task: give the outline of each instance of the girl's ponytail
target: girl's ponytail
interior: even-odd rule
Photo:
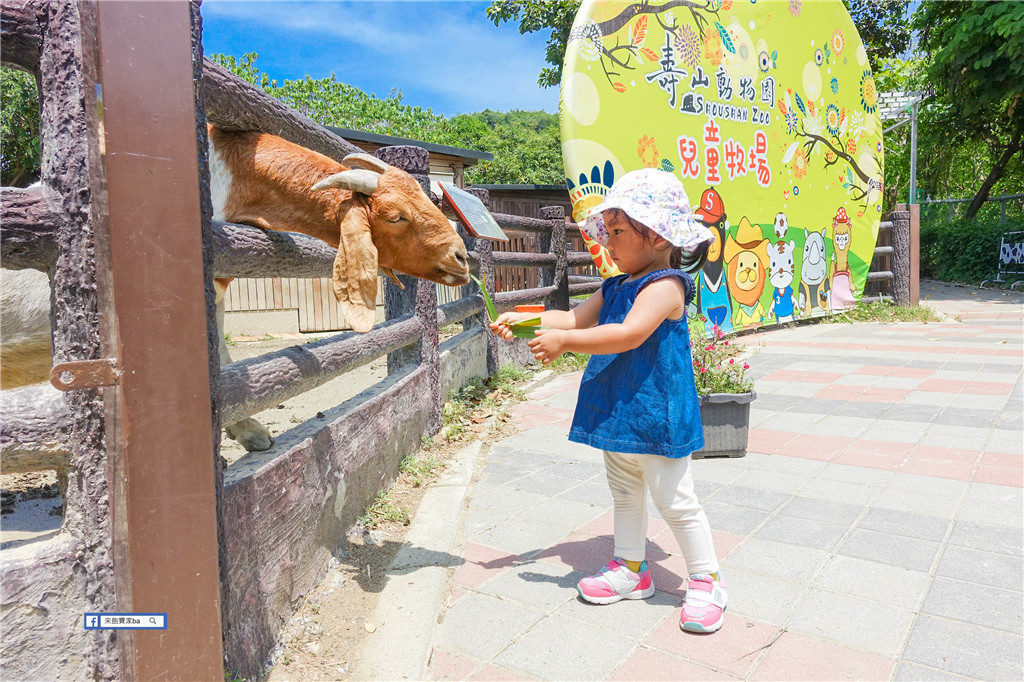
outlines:
[[[674,247],[670,259],[670,266],[674,269],[681,269],[690,274],[696,273],[703,265],[706,261],[711,242],[704,242],[692,252],[686,252],[680,247]]]

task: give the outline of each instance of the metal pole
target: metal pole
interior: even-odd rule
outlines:
[[[203,250],[196,95],[190,2],[97,2],[99,62],[106,147],[110,267],[120,371],[116,401],[118,413],[113,469],[118,478],[111,487],[112,531],[116,553],[115,576],[120,611],[167,613],[167,629],[121,632],[122,674],[126,680],[223,680],[220,580],[218,556],[217,495]]]
[[[911,145],[910,168],[910,183],[908,204],[917,204],[916,196],[917,188],[917,133],[918,111],[919,104],[915,102],[912,107],[911,120]]]

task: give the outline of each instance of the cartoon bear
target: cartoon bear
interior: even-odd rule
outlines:
[[[795,276],[795,264],[794,259],[795,241],[788,242],[780,241],[769,247],[769,281],[775,289],[773,300],[768,312],[768,318],[775,317],[779,323],[794,320],[797,300],[791,286]]]
[[[801,279],[798,305],[804,316],[810,316],[815,308],[826,310],[828,306],[828,282],[827,278],[828,264],[825,254],[825,235],[827,228],[823,228],[820,233],[805,231],[805,239],[801,269]]]
[[[729,291],[734,301],[732,321],[734,328],[739,329],[751,326],[756,326],[763,322],[766,316],[764,308],[760,301],[766,282],[766,270],[769,260],[767,247],[769,240],[763,237],[760,229],[753,226],[745,216],[740,221],[735,239],[730,235],[725,242],[724,257],[727,264],[727,271]]]
[[[851,224],[844,208],[840,207],[832,223],[834,248],[831,260],[830,289],[830,309],[834,311],[845,309],[856,305],[856,290],[849,267],[849,253],[851,245]]]
[[[714,236],[714,240],[709,248],[706,260],[697,276],[697,308],[706,319],[706,327],[709,338],[715,338],[715,327],[724,332],[732,331],[731,308],[727,286],[725,282],[725,270],[723,258],[723,248],[727,227],[726,215],[723,201],[715,189],[709,188],[702,193],[699,206],[693,213],[701,223],[708,227]]]

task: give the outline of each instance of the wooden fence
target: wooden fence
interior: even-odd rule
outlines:
[[[28,468],[55,468],[63,475],[64,519],[59,535],[3,555],[0,673],[5,679],[221,679],[224,671],[250,678],[259,676],[299,598],[324,575],[334,555],[344,548],[346,530],[396,474],[400,461],[440,428],[442,403],[449,391],[469,378],[530,357],[524,343],[499,344],[484,326],[482,296],[469,284],[458,299],[438,305],[435,284],[402,276],[406,289],[387,283],[384,295],[386,320],[367,334],[348,333],[220,367],[212,277],[322,277],[330,274],[335,254],[327,245],[307,237],[211,221],[205,122],[226,128],[266,130],[338,159],[356,149],[202,57],[198,3],[6,2],[0,6],[3,62],[39,75],[43,160],[41,188],[2,190],[4,266],[42,269],[52,276],[55,374],[71,373],[63,393],[44,386],[2,392],[1,465],[32,460]],[[571,268],[589,268],[589,254],[569,250],[563,207],[552,207],[537,218],[495,214],[505,231],[530,235],[540,249],[530,252],[495,251],[491,242],[465,237],[474,271],[485,274],[499,308],[538,302],[564,310],[572,295],[590,293],[600,285],[595,278],[570,277]],[[288,432],[268,452],[248,454],[226,469],[219,455],[221,425],[251,416],[387,354],[389,377],[369,390]],[[84,612],[166,611],[169,629],[160,632],[85,630]],[[426,187],[427,153],[414,147],[378,149],[377,156],[412,173]],[[537,272],[536,287],[493,292],[496,268],[527,268]],[[439,327],[458,323],[462,333],[439,344]]]
[[[326,245],[301,235],[273,233],[211,220],[205,124],[270,131],[338,159],[356,149],[202,57],[198,3],[7,2],[1,5],[3,63],[37,74],[41,85],[42,187],[2,190],[4,266],[37,268],[51,274],[55,373],[65,378],[63,393],[45,385],[4,392],[0,442],[4,471],[57,469],[63,479],[64,517],[60,534],[3,555],[0,673],[5,679],[216,679],[224,668],[246,677],[259,676],[298,597],[315,584],[344,545],[346,529],[396,474],[401,459],[419,448],[422,436],[437,432],[446,391],[524,354],[522,344],[497,346],[482,324],[483,299],[471,287],[457,300],[438,306],[434,284],[405,278],[406,290],[388,284],[385,293],[386,321],[367,334],[347,334],[221,367],[218,360],[212,277],[321,277],[330,274],[335,253]],[[259,412],[386,354],[391,375],[379,385],[280,437],[274,450],[247,455],[226,470],[218,454],[221,426]],[[499,306],[541,301],[564,308],[569,296],[564,215],[560,209],[541,219],[496,215],[505,228],[540,235],[550,252],[493,254],[489,243],[468,241],[474,265],[493,284],[495,263],[543,268],[538,288],[495,295]],[[85,612],[165,611],[169,628],[159,633],[85,629]],[[426,179],[423,150],[385,147],[377,155]],[[439,345],[438,328],[462,321],[463,333]]]

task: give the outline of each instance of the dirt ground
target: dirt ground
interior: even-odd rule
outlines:
[[[372,619],[378,596],[389,578],[387,571],[409,528],[401,522],[384,522],[371,529],[358,524],[348,533],[346,547],[322,581],[304,597],[294,617],[288,623],[266,679],[271,682],[350,679],[360,644],[376,630]],[[0,498],[2,502],[0,541],[4,547],[22,546],[50,538],[59,532],[62,508],[54,472],[0,475]],[[386,358],[381,358],[255,416],[276,436],[350,398],[386,377]],[[501,410],[469,414],[465,432],[451,442],[438,435],[424,452],[442,463],[473,440],[499,440],[515,430],[511,423],[502,418]],[[250,358],[325,336],[291,334],[260,338],[235,337],[228,349],[233,361]],[[412,478],[404,474],[392,488],[389,498],[412,518],[429,482],[416,486]],[[224,436],[220,453],[230,464],[244,455],[246,451],[236,442]]]
[[[0,548],[11,548],[53,537],[60,530],[62,507],[54,471],[22,474],[0,474]],[[255,417],[268,428],[273,436],[277,436],[302,422],[316,417],[318,412],[341,403],[383,379],[387,376],[386,358],[381,358],[330,381],[317,388],[284,402],[276,408],[259,413]],[[228,348],[233,361],[251,358],[295,345],[326,337],[331,334],[282,334],[260,338],[235,337]],[[225,435],[221,443],[221,454],[229,464],[239,459],[246,452],[242,446]]]
[[[318,387],[284,402],[275,408],[259,413],[253,416],[270,430],[272,436],[276,437],[300,423],[316,417],[317,413],[341,403],[387,377],[387,359],[382,357],[332,380]],[[229,354],[235,362],[327,337],[331,334],[281,334],[262,338],[235,337],[229,346]],[[245,449],[238,443],[225,435],[221,442],[221,455],[230,464],[246,454]]]
[[[282,644],[274,654],[273,665],[266,678],[270,682],[345,680],[351,679],[361,644],[377,630],[372,619],[379,595],[389,579],[388,570],[396,553],[404,541],[409,526],[399,522],[383,522],[372,530],[357,523],[348,533],[346,549],[321,582],[305,596],[300,607],[285,629]],[[471,441],[497,441],[513,433],[517,428],[500,413],[485,417],[482,412],[471,415],[466,431],[457,440],[447,441],[439,437],[421,454],[432,455],[443,464]],[[429,482],[416,486],[408,475],[402,475],[390,491],[389,496],[412,520]]]

